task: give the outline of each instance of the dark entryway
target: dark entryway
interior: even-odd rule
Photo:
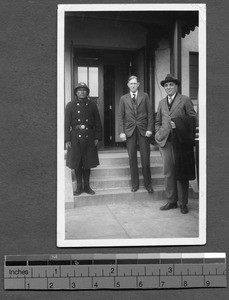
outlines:
[[[73,70],[73,89],[79,80],[87,83],[90,89],[90,98],[95,101],[98,105],[103,128],[104,128],[103,137],[102,148],[111,147],[123,146],[119,139],[118,116],[118,110],[120,97],[124,94],[128,92],[127,80],[130,75],[137,75],[141,82],[141,89],[144,89],[145,75],[144,67],[145,65],[145,59],[144,50],[130,51],[94,50],[86,49],[74,49]]]

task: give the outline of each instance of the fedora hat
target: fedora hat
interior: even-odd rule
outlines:
[[[169,82],[173,82],[178,85],[180,84],[180,81],[170,74],[167,74],[164,80],[162,81],[161,82],[161,86],[163,86],[164,88],[165,83]]]
[[[81,88],[85,88],[87,91],[89,95],[90,91],[90,90],[88,86],[83,82],[79,82],[76,86],[74,90],[74,94],[76,95],[77,89]]]

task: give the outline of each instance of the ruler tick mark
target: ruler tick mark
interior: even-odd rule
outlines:
[[[127,289],[143,289],[150,288],[154,289],[158,288],[162,289],[175,288],[200,287],[204,288],[213,287],[219,287],[226,286],[226,261],[225,264],[208,261],[205,264],[193,261],[190,264],[186,259],[185,264],[181,265],[180,262],[172,264],[168,264],[169,268],[166,268],[164,258],[159,261],[163,264],[154,263],[154,264],[148,262],[141,263],[137,266],[133,263],[123,266],[123,261],[119,266],[117,259],[115,265],[109,266],[96,265],[93,260],[88,263],[85,255],[83,258],[85,266],[75,266],[71,263],[69,263],[70,266],[65,269],[65,259],[59,261],[54,267],[48,262],[41,266],[35,264],[24,269],[18,266],[18,261],[15,267],[9,259],[8,267],[5,263],[4,269],[5,289],[16,289],[19,285],[21,290],[26,289],[54,289],[54,290],[66,288],[67,289],[79,289],[81,285],[85,289],[116,288]],[[123,258],[120,255],[120,262]],[[20,261],[20,257],[16,260]],[[114,279],[110,279],[113,275]],[[42,258],[41,262],[45,260]]]

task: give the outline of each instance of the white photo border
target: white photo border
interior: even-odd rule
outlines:
[[[62,4],[58,5],[57,40],[57,247],[106,247],[139,246],[156,246],[201,245],[206,244],[206,211],[207,207],[206,202],[206,4],[197,4],[78,4],[68,5]],[[195,238],[165,238],[119,239],[93,239],[65,240],[65,183],[64,147],[64,71],[65,64],[64,53],[65,27],[65,12],[112,11],[199,11],[199,21],[199,100],[199,116],[202,116],[199,119],[199,168],[201,176],[199,176],[199,237]]]

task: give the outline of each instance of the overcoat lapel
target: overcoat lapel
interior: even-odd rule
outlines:
[[[169,116],[170,112],[168,106],[167,97],[163,99],[163,104],[164,108]]]
[[[181,101],[181,95],[179,94],[177,94],[175,98],[169,113],[171,115],[180,103]]]

